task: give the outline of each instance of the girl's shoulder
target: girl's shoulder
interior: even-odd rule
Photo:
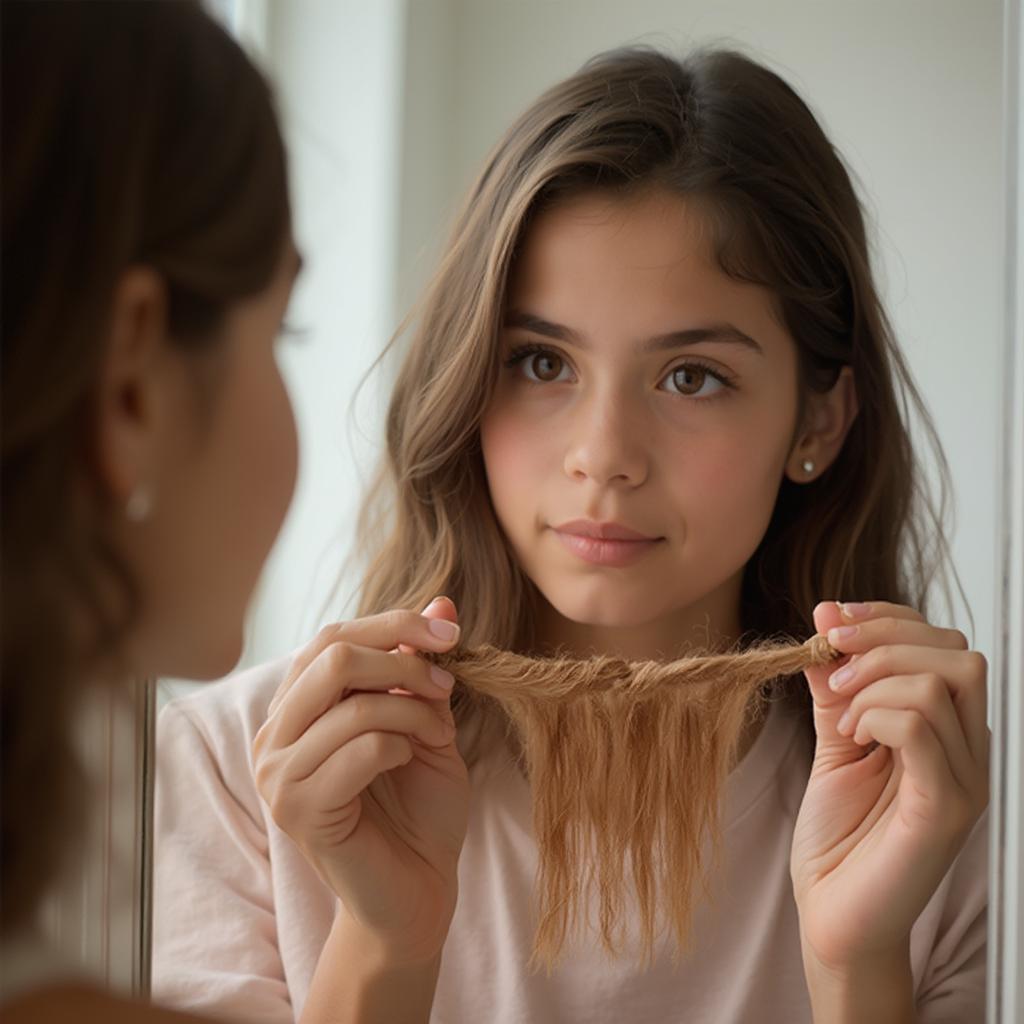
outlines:
[[[220,681],[199,686],[193,692],[171,699],[161,710],[158,720],[158,745],[185,731],[200,733],[211,747],[235,746],[240,742],[248,746],[265,720],[270,701],[285,678],[294,655],[289,655],[239,671]]]

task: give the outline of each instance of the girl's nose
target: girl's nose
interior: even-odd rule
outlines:
[[[632,409],[623,395],[607,394],[582,399],[574,410],[564,462],[564,470],[570,478],[581,481],[590,480],[602,486],[613,484],[636,487],[645,481],[649,467],[646,432],[639,410]]]

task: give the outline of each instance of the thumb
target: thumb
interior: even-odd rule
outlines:
[[[454,602],[446,596],[440,596],[434,598],[421,612],[422,616],[429,619],[442,619],[456,623],[458,622],[458,615]],[[397,649],[403,653],[416,653],[418,648],[405,644],[400,644]]]
[[[807,668],[804,672],[812,695],[814,723],[817,739],[815,754],[815,767],[832,768],[863,759],[865,748],[837,731],[838,722],[849,705],[850,698],[834,693],[828,685],[828,679],[835,671],[858,656],[854,655],[826,665]],[[813,619],[817,634],[825,635],[830,628],[846,624],[838,605],[835,601],[820,602],[814,609]]]
[[[458,622],[458,615],[456,607],[453,601],[448,596],[440,596],[433,599],[426,607],[421,614],[426,618],[435,619],[442,619],[453,622]]]
[[[453,601],[445,595],[434,598],[421,612],[424,617],[430,619],[442,619],[457,623],[458,619],[457,610]],[[432,699],[428,701],[449,721],[453,721],[449,696],[448,698]],[[417,648],[409,645],[400,644],[398,650],[404,653],[416,653]]]

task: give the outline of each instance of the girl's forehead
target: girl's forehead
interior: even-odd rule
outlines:
[[[709,221],[698,201],[661,188],[651,188],[625,193],[602,189],[587,190],[562,199],[538,212],[526,234],[525,243],[540,241],[548,244],[557,237],[579,240],[614,237],[626,248],[642,243],[646,249],[659,244],[674,243],[674,247],[698,250],[710,243]]]
[[[708,220],[695,203],[663,191],[648,191],[638,195],[620,196],[605,192],[585,193],[540,212],[523,235],[513,267],[509,290],[537,294],[565,289],[592,290],[608,299],[621,290],[633,296],[643,295],[645,301],[691,301],[698,296],[729,295],[743,285],[723,272],[715,258],[714,239]]]
[[[716,262],[711,222],[696,202],[660,189],[621,196],[606,191],[582,193],[538,213],[523,237],[513,268],[506,297],[506,311],[564,323],[581,332],[601,328],[617,334],[654,335],[695,327],[705,322],[729,322],[746,333],[786,343],[776,296],[766,287],[730,277]]]

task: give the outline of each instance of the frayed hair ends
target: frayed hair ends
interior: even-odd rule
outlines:
[[[553,969],[568,938],[586,922],[582,910],[594,899],[601,943],[613,957],[623,950],[627,898],[636,898],[642,961],[651,962],[657,932],[667,923],[675,938],[677,956],[689,948],[690,926],[698,891],[709,897],[708,882],[720,856],[719,800],[746,724],[765,709],[764,684],[840,657],[823,636],[815,636],[804,644],[766,643],[739,652],[692,657],[670,662],[630,662],[604,655],[588,659],[527,657],[487,646],[426,657],[452,672],[465,689],[502,709],[533,792],[534,828],[539,847],[538,918],[532,965]],[[711,842],[711,862],[701,863],[704,841]]]

